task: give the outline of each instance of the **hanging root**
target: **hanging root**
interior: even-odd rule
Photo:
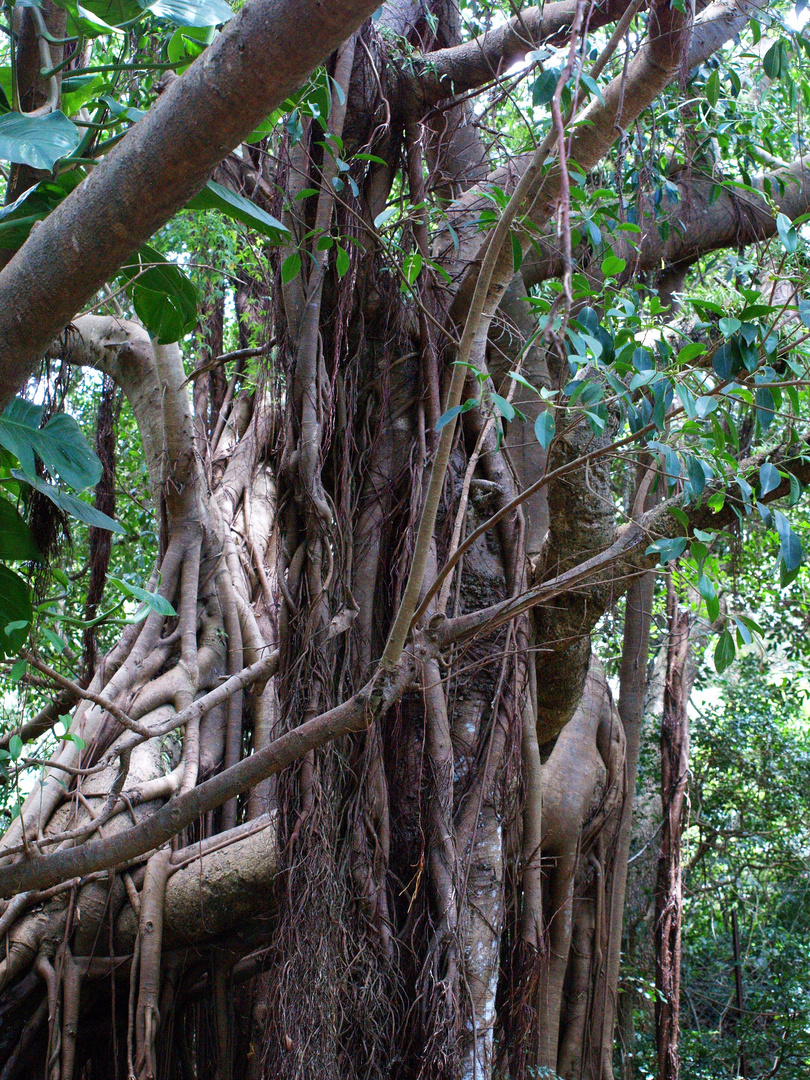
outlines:
[[[164,919],[164,902],[170,862],[170,851],[164,848],[149,859],[142,893],[139,926],[140,960],[139,988],[135,1024],[135,1067],[137,1080],[156,1080],[155,1043],[160,1022],[159,1003],[162,942]]]
[[[95,489],[95,508],[110,517],[114,518],[116,505],[115,480],[116,421],[120,410],[121,399],[114,382],[109,376],[105,376],[98,408],[95,449],[102,466],[102,475]],[[109,530],[91,527],[88,534],[90,577],[83,615],[84,622],[90,623],[95,617],[104,592],[111,551],[111,534]],[[85,680],[89,681],[95,669],[97,661],[96,638],[96,627],[88,624],[83,631],[83,663]]]

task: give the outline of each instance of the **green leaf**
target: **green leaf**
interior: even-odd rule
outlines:
[[[776,219],[777,230],[784,249],[789,253],[793,253],[796,251],[798,242],[798,235],[789,218],[782,213],[778,213]]]
[[[41,430],[38,426],[44,409],[21,398],[14,398],[0,417],[0,444],[17,457],[25,474],[35,476],[35,455],[39,457],[50,474],[58,474],[65,483],[79,491],[95,485],[101,477],[102,469],[100,461],[81,431],[76,421],[66,413],[56,413]]]
[[[462,406],[455,406],[446,411],[436,422],[436,431],[441,431],[445,426],[456,418],[462,411]]]
[[[718,408],[718,402],[716,398],[706,395],[698,398],[695,403],[695,414],[700,419],[704,419]]]
[[[733,616],[736,623],[741,623],[749,630],[753,633],[758,633],[761,637],[763,634],[763,630],[759,623],[758,623],[749,616],[739,614]]]
[[[123,33],[98,13],[98,5],[91,0],[84,7],[75,0],[55,0],[56,4],[68,13],[66,32],[71,36],[79,34],[91,38],[95,38],[112,33]],[[75,92],[71,86],[66,88],[65,84],[74,81],[66,78],[63,82],[63,94],[67,95]],[[129,18],[137,17],[139,6],[133,2],[132,6],[129,12]],[[119,5],[115,10],[111,4],[105,6],[113,11],[113,16],[124,14]],[[89,80],[94,81],[95,76],[91,75]],[[118,21],[127,21],[123,17]]]
[[[698,584],[698,589],[701,596],[706,602],[707,611],[710,622],[714,622],[717,618],[719,614],[719,600],[716,593],[715,586],[711,581],[704,573],[700,578]]]
[[[507,421],[511,421],[515,415],[515,410],[512,404],[506,399],[495,392],[491,392],[491,398],[497,410]]]
[[[24,580],[8,568],[0,564],[0,627],[4,628],[0,636],[0,657],[18,654],[28,638],[29,628],[33,620],[33,610],[27,584]]]
[[[723,673],[734,661],[736,654],[735,644],[732,635],[729,630],[724,630],[721,634],[714,652],[714,659],[715,669],[719,675]]]
[[[422,270],[424,261],[422,255],[418,252],[413,252],[406,257],[403,264],[403,274],[409,286],[413,285]]]
[[[767,77],[774,80],[779,79],[787,67],[788,61],[787,51],[784,42],[779,40],[768,49],[763,58],[763,69]]]
[[[7,499],[0,499],[0,561],[37,561],[41,560],[41,554],[28,527],[13,505]]]
[[[67,22],[67,30],[71,35],[75,33],[81,34],[92,39],[112,33],[120,34],[124,32],[116,27],[111,25],[94,14],[90,9],[75,2],[59,4],[69,12],[69,18]]]
[[[23,749],[23,744],[21,738],[18,734],[14,734],[9,741],[9,752],[11,759],[16,761],[21,757]]]
[[[78,519],[91,526],[126,536],[126,530],[119,524],[102,512],[80,499],[61,490],[37,477],[29,477],[19,470],[13,469],[11,473],[14,477],[31,485],[67,514]]]
[[[554,437],[556,428],[555,417],[550,409],[541,412],[535,420],[534,429],[536,437],[542,448],[547,449]]]
[[[685,364],[695,359],[706,351],[705,345],[697,342],[691,342],[684,346],[678,353],[677,360],[678,364]]]
[[[540,107],[548,103],[552,98],[556,89],[558,78],[558,73],[552,69],[546,69],[539,74],[532,84],[532,102],[535,107]]]
[[[793,531],[786,517],[778,510],[772,511],[775,526],[780,540],[780,556],[788,573],[798,569],[803,560],[803,552],[801,543],[798,537]]]
[[[719,71],[715,69],[706,81],[704,91],[707,100],[712,107],[715,107],[719,98]]]
[[[444,427],[458,416],[468,411],[479,404],[478,399],[470,398],[461,405],[455,406],[448,410],[440,417],[436,423],[436,430],[441,431]]]
[[[602,105],[605,104],[602,92],[596,81],[591,76],[583,72],[580,75],[581,82],[596,96]]]
[[[390,206],[375,217],[374,222],[374,227],[379,229],[390,221],[398,212],[398,206]]]
[[[154,0],[150,3],[141,3],[142,7],[159,17],[165,17],[182,26],[205,27],[224,24],[234,17],[234,13],[224,0]]]
[[[626,261],[615,255],[609,255],[602,261],[601,266],[602,273],[606,277],[614,277],[621,273],[626,268]]]
[[[150,592],[140,587],[132,585],[116,577],[111,576],[106,580],[124,594],[146,603],[149,608],[159,614],[166,616],[176,616],[177,613],[169,601],[157,593]]]
[[[55,111],[44,116],[32,117],[10,112],[0,118],[0,158],[16,163],[51,172],[56,162],[68,155],[78,146],[80,139],[79,129],[60,111]]]
[[[737,646],[748,645],[752,643],[753,638],[751,630],[741,618],[735,615],[731,615],[737,627]]]
[[[282,281],[285,285],[297,277],[301,269],[301,257],[300,253],[296,251],[287,257],[284,261],[281,269]]]
[[[686,513],[678,507],[671,507],[669,512],[687,531],[689,527],[689,519]]]
[[[770,463],[766,462],[760,467],[759,474],[760,498],[779,487],[782,479],[777,469]]]
[[[192,210],[215,210],[232,219],[239,221],[255,231],[268,237],[277,244],[283,242],[284,237],[289,235],[289,230],[277,219],[244,197],[213,181],[209,181],[203,189],[185,207]]]
[[[513,272],[517,273],[520,269],[523,259],[523,252],[520,240],[516,234],[511,233],[511,241],[513,260]]]
[[[215,31],[211,26],[180,26],[174,32],[166,48],[166,54],[175,65],[180,60],[188,60],[186,67],[195,59],[203,53],[206,45],[210,45],[214,39]],[[179,72],[184,69],[178,66],[175,70]]]
[[[519,373],[511,370],[508,374],[509,378],[518,383],[539,397],[539,392],[524,376]]]
[[[135,311],[152,337],[162,344],[169,344],[179,340],[194,329],[197,321],[197,294],[194,285],[179,268],[150,246],[144,245],[121,271],[123,277],[129,282]]]
[[[108,25],[115,26],[137,19],[145,10],[134,0],[85,0],[81,17],[92,16]],[[69,1],[60,5],[70,12],[73,6]]]
[[[27,666],[27,660],[20,660],[13,665],[10,672],[10,680],[14,683],[18,683],[25,673]]]
[[[11,220],[0,222],[0,249],[15,251],[19,249],[27,239],[34,224],[47,216],[47,211],[43,210],[30,215],[18,216]]]
[[[58,635],[48,627],[42,627],[41,631],[58,655],[62,653],[66,646],[66,642]]]
[[[679,558],[685,549],[687,544],[687,537],[676,537],[674,538],[662,538],[647,547],[645,554],[658,554],[660,565],[665,565],[669,562]]]
[[[339,279],[343,278],[349,269],[350,265],[350,258],[348,253],[342,246],[336,246],[336,268]]]
[[[718,323],[719,328],[725,337],[730,337],[740,329],[742,324],[739,319],[732,317],[725,318],[721,318]]]

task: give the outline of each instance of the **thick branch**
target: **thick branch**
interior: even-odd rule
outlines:
[[[398,700],[414,679],[414,660],[408,655],[395,673],[381,675],[376,685],[370,683],[346,702],[284,734],[262,750],[173,800],[129,830],[101,840],[89,842],[78,848],[31,860],[25,860],[0,868],[0,895],[9,896],[22,891],[45,888],[70,878],[129,863],[166,842],[204,814],[278,772],[310,751],[349,733],[362,730]]]
[[[657,5],[650,17],[650,37],[629,65],[626,74],[617,76],[603,91],[604,104],[595,100],[581,113],[570,146],[569,157],[587,172],[607,153],[619,134],[659,95],[681,70],[678,47],[685,30],[682,19],[665,5]],[[452,313],[457,322],[461,321],[470,304],[482,251],[489,238],[479,230],[480,210],[489,203],[482,191],[493,181],[509,192],[515,187],[516,181],[532,164],[533,156],[527,156],[519,163],[518,170],[500,170],[491,175],[486,184],[471,189],[447,212],[460,243],[456,252],[449,234],[442,253],[447,269],[459,279]],[[704,61],[744,27],[752,9],[761,5],[762,0],[717,0],[701,12],[690,31],[683,66],[690,69]],[[535,228],[544,228],[559,193],[559,170],[555,169],[534,185],[525,209]],[[494,278],[510,279],[512,262],[511,252],[505,252]],[[530,248],[527,232],[520,240],[526,251]]]
[[[563,1],[529,8],[506,23],[472,40],[453,47],[432,52],[425,57],[424,67],[415,80],[413,90],[424,104],[432,104],[490,82],[542,42],[562,43],[574,20],[577,6],[576,0]],[[595,29],[617,20],[628,5],[629,0],[608,0],[595,8],[590,17],[588,29]]]
[[[311,70],[353,32],[375,8],[375,0],[251,0],[198,61],[160,97],[151,110],[76,190],[38,227],[0,275],[0,410],[10,401],[55,336],[136,249],[177,212],[204,185],[213,168],[302,83]]]
[[[738,247],[772,238],[777,234],[776,218],[765,197],[731,186],[724,187],[717,195],[717,180],[695,177],[677,182],[679,196],[671,213],[666,215],[656,214],[650,201],[646,204],[640,224],[642,230],[636,250],[621,234],[614,233],[610,239],[611,251],[627,261],[627,276],[657,270],[664,266],[688,265],[709,252],[730,247]],[[753,178],[749,186],[770,194],[777,210],[792,220],[810,211],[810,162],[805,157],[790,165]],[[556,238],[550,230],[539,241],[543,254],[531,249],[522,263],[521,272],[527,287],[557,277],[562,271],[562,258]],[[672,224],[667,241],[662,241],[660,226],[668,220]],[[717,197],[712,203],[713,190]]]

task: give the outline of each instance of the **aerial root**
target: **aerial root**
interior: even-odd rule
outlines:
[[[139,1080],[156,1080],[155,1043],[160,1021],[159,1007],[160,985],[160,975],[165,895],[170,865],[170,851],[165,847],[148,860],[142,893],[139,929],[140,955],[139,990],[135,1018],[135,1077]]]

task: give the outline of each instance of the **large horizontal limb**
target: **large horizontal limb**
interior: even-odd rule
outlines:
[[[761,191],[763,195],[727,184],[718,192],[718,181],[698,176],[675,182],[680,194],[670,214],[655,214],[651,203],[647,204],[640,225],[642,230],[635,248],[623,234],[613,234],[610,239],[611,250],[627,262],[625,277],[669,267],[688,266],[707,253],[731,247],[740,247],[772,238],[777,234],[776,215],[764,194],[768,190],[776,211],[784,214],[792,220],[810,211],[810,160],[803,159],[751,179],[749,187]],[[548,231],[527,254],[520,269],[528,287],[558,277],[563,268],[562,257],[555,237]],[[660,226],[671,219],[673,223],[666,241],[662,239]]]
[[[0,896],[10,896],[23,891],[47,888],[67,879],[85,876],[98,870],[125,865],[161,846],[198,818],[278,772],[310,751],[344,735],[364,730],[399,699],[415,678],[417,663],[412,655],[406,653],[396,671],[382,674],[346,702],[284,734],[263,749],[169,802],[128,831],[44,857],[23,860],[0,868]],[[425,657],[432,651],[422,647]]]
[[[0,275],[0,411],[9,402],[58,333],[137,248],[200,191],[214,167],[303,82],[307,75],[373,12],[377,0],[251,0],[205,53],[164,94],[119,144],[31,235]]]
[[[570,144],[569,158],[587,172],[596,166],[613,145],[620,131],[633,122],[677,76],[682,67],[677,61],[676,37],[683,32],[688,33],[685,67],[690,69],[705,61],[744,27],[753,9],[762,5],[762,0],[716,0],[701,12],[690,29],[686,30],[666,7],[657,8],[658,20],[650,29],[650,36],[631,62],[625,75],[618,76],[604,88],[603,102],[593,101],[579,116]],[[480,264],[490,235],[479,228],[481,210],[489,204],[488,187],[493,181],[509,193],[514,190],[524,174],[534,167],[533,155],[526,155],[514,169],[496,171],[481,185],[474,186],[448,208],[448,220],[455,230],[459,243],[457,249],[449,233],[441,255],[445,267],[456,280],[452,316],[461,324],[471,303]],[[520,234],[521,244],[527,251],[538,229],[543,233],[559,194],[559,170],[555,168],[549,173],[540,174],[528,193],[524,213],[536,231]],[[501,262],[493,277],[505,284],[511,277],[512,255],[511,249],[502,251]]]
[[[556,2],[529,8],[505,23],[472,40],[456,46],[432,52],[424,57],[424,67],[411,77],[411,89],[423,105],[430,105],[489,83],[542,42],[561,43],[573,23],[577,6],[576,0]],[[631,0],[605,0],[595,6],[588,21],[589,29],[595,29],[618,20]]]

